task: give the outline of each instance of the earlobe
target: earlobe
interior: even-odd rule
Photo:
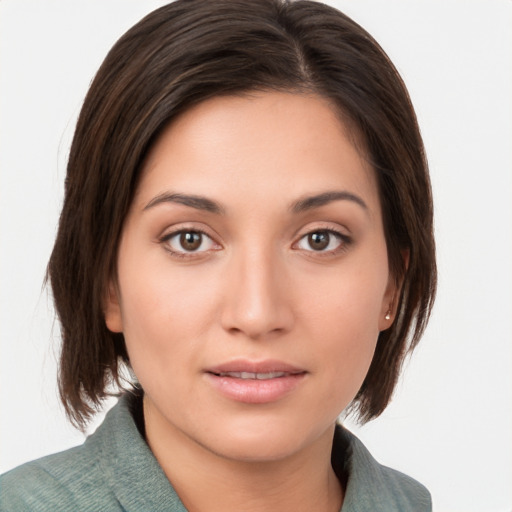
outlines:
[[[118,333],[123,332],[123,325],[118,290],[113,280],[110,280],[106,291],[103,308],[104,315],[106,326],[111,332]]]
[[[403,249],[401,253],[404,265],[403,268],[403,274],[401,278],[397,280],[397,279],[390,275],[388,285],[383,299],[382,306],[381,315],[379,319],[379,330],[383,331],[388,329],[392,326],[397,314],[399,299],[403,283],[404,277],[409,265],[409,261],[410,253],[408,249]]]
[[[383,331],[391,327],[393,323],[396,314],[397,302],[396,298],[398,295],[399,290],[398,286],[393,278],[390,278],[390,282],[387,289],[383,299],[380,317],[379,320],[379,331]]]

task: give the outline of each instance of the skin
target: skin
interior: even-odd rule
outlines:
[[[356,395],[369,368],[379,333],[393,322],[386,317],[397,291],[389,269],[376,180],[373,171],[353,143],[347,129],[325,100],[317,96],[275,92],[209,99],[181,115],[166,130],[151,150],[121,236],[116,279],[111,282],[104,316],[109,330],[124,333],[132,367],[145,392],[144,409],[148,444],[189,510],[297,510],[340,510],[343,492],[329,463],[335,419]],[[223,394],[213,383],[209,369],[238,359],[257,363],[274,359],[302,371],[292,389],[267,402],[252,403]],[[221,212],[204,210],[182,196],[199,196],[215,203]],[[339,194],[305,206],[304,199],[335,191]],[[183,245],[184,231],[200,245]]]

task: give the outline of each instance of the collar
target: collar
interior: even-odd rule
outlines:
[[[142,394],[137,392],[124,394],[114,408],[110,410],[101,426],[86,442],[96,454],[108,485],[125,511],[130,512],[149,510],[156,512],[188,512],[155,458],[137,427],[136,419],[140,414],[142,402]],[[340,512],[397,511],[431,512],[430,494],[421,484],[403,474],[380,465],[357,438],[341,425],[337,425],[333,441],[332,460],[333,468],[345,487],[344,503]]]

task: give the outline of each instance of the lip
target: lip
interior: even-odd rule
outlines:
[[[276,360],[252,361],[239,359],[231,361],[206,369],[204,373],[205,379],[215,390],[228,399],[249,404],[261,404],[275,402],[285,397],[298,387],[307,374],[306,370],[284,362]]]

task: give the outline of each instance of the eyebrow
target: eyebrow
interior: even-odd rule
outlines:
[[[354,202],[360,206],[366,211],[368,210],[368,206],[361,197],[347,191],[330,191],[311,196],[306,197],[292,204],[290,209],[295,213],[299,213],[326,205],[334,201],[343,200]]]
[[[167,192],[160,194],[152,199],[143,209],[144,211],[163,203],[175,203],[216,214],[225,214],[224,208],[214,201],[203,196]],[[299,213],[323,206],[335,201],[343,200],[352,201],[360,206],[365,210],[369,210],[363,199],[352,193],[345,191],[329,191],[303,198],[293,203],[290,208],[293,213]]]
[[[224,214],[224,209],[219,204],[212,200],[202,196],[193,195],[178,193],[162,193],[151,200],[143,209],[144,211],[164,203],[175,203],[184,205],[193,208],[217,214]]]

